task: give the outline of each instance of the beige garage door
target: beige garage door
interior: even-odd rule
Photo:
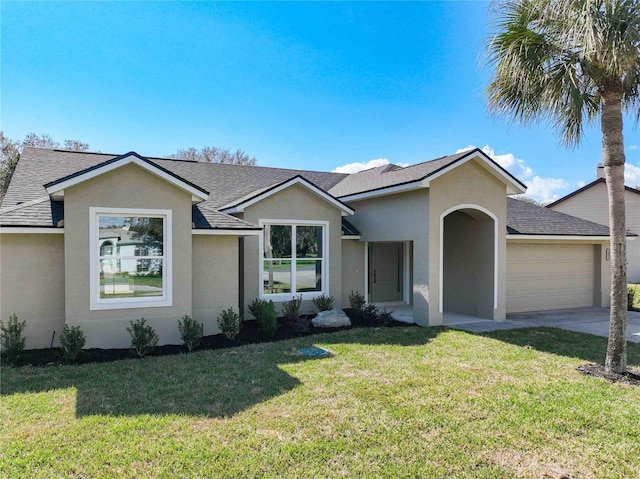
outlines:
[[[518,312],[594,306],[594,282],[595,266],[593,245],[551,245],[507,244],[507,299],[506,304],[507,312]]]

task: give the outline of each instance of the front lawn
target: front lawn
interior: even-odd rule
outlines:
[[[503,331],[480,336],[441,328],[395,328],[355,329],[291,340],[181,355],[73,366],[2,368],[0,407],[0,477],[137,477],[316,477],[543,478],[571,474],[572,478],[636,478],[640,467],[640,388],[580,375],[575,367],[588,361],[603,361],[607,339],[573,332],[545,328]],[[311,344],[329,349],[335,356],[323,359],[306,359],[297,354],[297,348]],[[629,343],[629,364],[640,366],[640,344]]]

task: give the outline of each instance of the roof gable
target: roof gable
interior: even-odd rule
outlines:
[[[300,185],[309,191],[335,207],[341,211],[342,216],[350,215],[354,214],[354,210],[349,207],[344,203],[303,177],[299,175],[295,177],[262,189],[244,197],[232,204],[223,207],[220,211],[230,214],[243,212],[246,208],[294,185]]]
[[[64,189],[91,179],[129,164],[134,164],[152,174],[163,179],[174,186],[190,194],[194,203],[206,200],[208,197],[208,192],[194,184],[134,152],[129,152],[85,169],[71,174],[48,183],[44,185],[46,192],[54,199],[62,199],[64,196]]]
[[[428,188],[431,181],[451,171],[469,161],[476,160],[486,169],[498,178],[505,184],[508,194],[517,194],[526,192],[526,186],[518,180],[479,149],[476,149],[402,168],[392,168],[382,167],[374,168],[350,175],[329,190],[331,194],[345,201],[353,201],[423,188]]]
[[[551,208],[573,197],[578,195],[583,192],[599,184],[606,184],[606,180],[603,178],[598,178],[592,182],[576,190],[553,202],[547,205],[546,204],[547,208]],[[630,187],[625,185],[625,191],[633,193],[640,195],[640,190]]]

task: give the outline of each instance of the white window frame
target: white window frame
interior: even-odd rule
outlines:
[[[269,299],[276,301],[289,301],[293,296],[297,297],[302,296],[302,300],[310,300],[323,295],[329,295],[329,221],[301,220],[279,219],[260,219],[259,226],[263,228],[267,225],[302,226],[321,226],[323,231],[322,235],[322,259],[321,263],[322,285],[322,291],[304,292],[275,293],[271,294],[264,292],[263,275],[265,258],[264,253],[264,230],[259,237],[259,243],[260,259],[258,281],[259,298]],[[295,288],[296,259],[295,252],[295,248],[292,248],[291,269],[291,288]],[[292,245],[295,243],[296,238],[292,231]]]
[[[163,209],[113,208],[99,207],[89,207],[90,219],[90,310],[128,309],[135,308],[164,307],[172,306],[172,211]],[[163,295],[156,297],[128,298],[100,298],[100,275],[99,216],[116,216],[149,217],[163,218],[163,254],[164,258],[163,271]]]

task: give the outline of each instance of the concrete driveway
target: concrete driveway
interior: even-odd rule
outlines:
[[[486,332],[507,329],[534,327],[552,327],[607,337],[609,326],[609,308],[579,308],[577,309],[568,309],[539,312],[508,314],[506,321],[495,321],[465,316],[445,314],[445,324],[451,328],[474,332]],[[640,312],[629,311],[627,337],[629,341],[640,343]]]

